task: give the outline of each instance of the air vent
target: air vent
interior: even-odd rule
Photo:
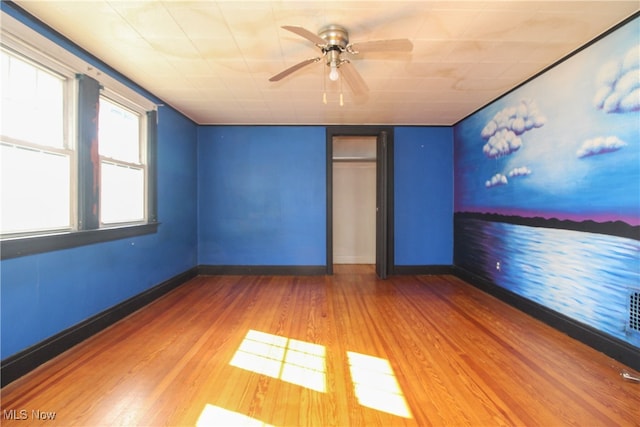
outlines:
[[[640,331],[640,291],[631,291],[629,299],[629,329],[632,331]]]

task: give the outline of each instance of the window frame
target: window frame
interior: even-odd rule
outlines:
[[[57,73],[68,79],[65,91],[65,122],[66,150],[70,150],[71,175],[71,228],[5,234],[0,236],[0,260],[11,258],[156,233],[159,225],[157,215],[157,107],[155,103],[96,66],[87,62],[2,11],[3,26],[1,30],[3,48],[37,66]],[[87,184],[87,170],[83,170],[81,163],[86,161],[91,150],[82,139],[80,124],[82,114],[79,97],[81,77],[85,76],[98,83],[105,97],[140,114],[141,122],[141,135],[146,135],[146,144],[142,144],[141,162],[145,167],[144,221],[103,224],[99,221],[85,222],[87,213],[93,209],[82,195],[83,188],[94,186],[93,176]],[[48,152],[48,147],[37,147]]]

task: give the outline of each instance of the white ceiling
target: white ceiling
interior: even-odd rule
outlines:
[[[640,1],[381,1],[126,1],[106,0],[84,1],[35,1],[15,0],[17,4],[199,124],[373,124],[450,125],[455,123],[603,33],[640,9]],[[287,67],[319,54],[319,49],[309,41],[280,27],[284,25],[301,26],[314,32],[328,24],[340,24],[348,29],[350,42],[385,39],[409,38],[415,47],[411,53],[370,53],[352,57],[352,62],[369,86],[368,96],[354,98],[345,82],[342,88],[345,106],[338,105],[340,84],[324,80],[327,68],[323,62],[315,63],[276,83],[267,80]],[[328,103],[321,102],[325,84]]]

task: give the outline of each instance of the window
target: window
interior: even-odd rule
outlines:
[[[155,232],[157,228],[155,170],[156,111],[153,103],[117,80],[104,73],[20,24],[3,15],[1,54],[0,155],[0,217],[1,257],[7,258]],[[44,52],[56,52],[56,58],[48,57]]]
[[[1,49],[2,78],[1,82],[2,92],[0,124],[1,144],[0,148],[2,189],[0,202],[2,207],[0,224],[1,234],[63,229],[69,229],[73,226],[72,209],[72,172],[73,154],[68,137],[65,106],[68,101],[66,88],[70,83],[66,77],[52,70],[32,62],[20,55],[7,49]]]
[[[145,186],[146,166],[143,160],[143,138],[142,126],[143,120],[141,115],[103,96],[100,100],[99,115],[99,133],[98,140],[100,159],[101,185],[100,202],[100,223],[105,224],[145,221]]]

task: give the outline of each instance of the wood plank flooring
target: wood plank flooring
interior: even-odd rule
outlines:
[[[510,307],[453,276],[398,276],[382,282],[376,279],[372,266],[336,266],[334,276],[306,277],[227,276],[198,277],[2,389],[2,425],[92,426],[109,425],[187,426],[204,425],[345,426],[350,425],[491,426],[627,426],[640,425],[640,384],[622,380],[620,370],[629,368]]]

